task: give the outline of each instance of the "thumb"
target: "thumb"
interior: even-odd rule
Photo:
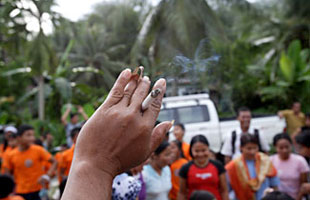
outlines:
[[[156,149],[160,144],[163,140],[165,136],[165,135],[171,128],[173,124],[173,122],[166,121],[159,124],[153,129],[151,137],[151,153],[155,151]]]

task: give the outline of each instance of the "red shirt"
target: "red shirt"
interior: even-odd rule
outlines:
[[[201,168],[197,166],[191,160],[188,164],[183,165],[180,171],[180,177],[186,179],[186,183],[188,190],[188,200],[191,194],[191,193],[195,191],[196,190],[203,190],[207,191],[211,193],[215,196],[217,200],[222,200],[219,189],[220,187],[220,178],[219,176],[223,173],[225,173],[225,169],[222,164],[218,162],[213,160],[209,160],[209,162],[206,167],[202,168]]]

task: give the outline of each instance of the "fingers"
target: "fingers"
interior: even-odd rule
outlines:
[[[160,111],[163,97],[166,90],[166,83],[165,79],[159,79],[155,84],[152,90],[160,89],[161,93],[155,98],[152,101],[150,105],[146,111],[144,112],[143,116],[146,117],[146,120],[150,120],[154,122],[155,122],[157,118]]]
[[[150,86],[150,81],[148,77],[146,76],[145,75],[138,85],[132,96],[131,103],[130,102],[130,107],[133,107],[134,109],[141,110],[141,106],[143,101],[148,94]]]
[[[155,128],[154,127],[151,137],[151,152],[154,152],[159,145],[163,140],[166,134],[170,129],[172,127],[172,123],[168,121],[158,124]]]
[[[129,82],[131,78],[131,70],[129,69],[124,69],[126,70],[122,71],[115,83],[108,96],[108,97],[104,103],[104,107],[110,107],[118,103],[123,97],[124,93],[124,89]]]
[[[128,106],[130,104],[131,98],[137,86],[137,80],[133,79],[132,78],[125,88],[123,97],[119,104],[121,105]]]

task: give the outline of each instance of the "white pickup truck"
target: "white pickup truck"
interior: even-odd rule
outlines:
[[[189,143],[192,137],[199,134],[205,135],[208,139],[212,151],[219,152],[224,139],[231,136],[231,132],[239,126],[239,122],[235,120],[226,121],[220,122],[217,111],[215,106],[208,94],[196,94],[198,95],[193,95],[169,97],[164,98],[161,110],[158,119],[159,121],[174,120],[178,123],[184,124],[186,130],[184,138],[185,142]],[[260,137],[264,137],[271,145],[274,135],[283,131],[285,127],[285,121],[274,114],[274,116],[260,117],[252,117],[251,126],[260,130],[259,131]],[[170,133],[169,140],[173,140],[174,138],[173,134]]]

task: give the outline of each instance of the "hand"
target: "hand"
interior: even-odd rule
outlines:
[[[46,174],[44,175],[43,175],[38,179],[38,183],[42,185],[44,188],[50,181],[50,177]]]
[[[159,88],[162,91],[146,111],[141,112],[141,105],[148,93],[150,86],[150,81],[148,77],[143,77],[142,81],[137,81],[132,78],[131,70],[127,69],[122,72],[113,87],[107,99],[96,111],[83,127],[80,133],[76,144],[74,164],[81,163],[86,163],[96,169],[101,170],[109,174],[113,177],[117,174],[136,166],[140,164],[147,159],[160,143],[164,137],[166,132],[171,128],[172,124],[169,122],[162,123],[153,128],[159,113],[163,96],[166,90],[166,81],[162,78],[156,82],[153,89]]]
[[[82,114],[84,111],[83,107],[79,105],[78,108],[78,113]]]

